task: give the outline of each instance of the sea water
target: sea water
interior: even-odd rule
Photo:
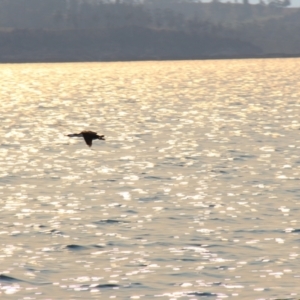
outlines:
[[[300,59],[263,59],[248,60],[89,63],[0,65],[0,272],[0,297],[7,299],[231,299],[300,299],[299,227],[300,208]],[[106,141],[95,140],[90,150],[82,138],[68,138],[66,134],[77,133],[89,129],[105,135]]]

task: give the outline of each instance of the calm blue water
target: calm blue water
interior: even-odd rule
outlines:
[[[271,60],[245,60],[109,63],[0,65],[0,112],[1,128],[0,157],[0,297],[12,299],[224,299],[300,299],[299,231],[300,197],[300,121],[300,59],[276,59]],[[64,135],[91,129],[106,136],[106,141],[95,141],[91,151],[80,138],[69,138]]]

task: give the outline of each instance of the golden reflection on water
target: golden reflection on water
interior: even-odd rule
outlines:
[[[298,278],[300,270],[297,264],[299,232],[298,220],[300,199],[299,178],[299,130],[300,82],[298,76],[300,59],[275,59],[271,60],[246,60],[104,63],[1,65],[0,113],[1,123],[0,168],[1,236],[0,259],[2,269],[0,277],[0,294],[17,294],[18,299],[47,297],[52,299],[91,298],[142,299],[151,298],[186,299],[207,298],[216,299],[231,298],[244,299],[299,298]],[[91,151],[80,138],[69,139],[65,134],[79,132],[85,128],[106,135],[106,141],[95,141]]]

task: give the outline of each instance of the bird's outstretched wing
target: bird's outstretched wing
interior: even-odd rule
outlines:
[[[85,135],[83,136],[86,143],[90,148],[92,145],[92,139],[89,138],[89,137]]]

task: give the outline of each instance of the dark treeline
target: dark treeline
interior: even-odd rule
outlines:
[[[272,0],[268,6],[261,0],[261,3],[257,5],[249,5],[247,0],[243,0],[245,4],[221,3],[215,0],[210,3],[204,3],[191,1],[187,0],[183,1],[169,0],[145,0],[143,3],[133,0],[110,2],[103,0],[0,0],[0,28],[37,29],[77,29],[100,28],[130,26],[138,26],[179,30],[188,29],[191,27],[199,27],[199,22],[206,22],[217,24],[221,23],[228,26],[235,26],[240,22],[261,20],[269,18],[280,17],[287,13],[283,5],[287,5],[289,0]]]
[[[146,0],[142,1],[118,0],[114,1],[96,0],[0,0],[0,61],[22,61],[22,56],[26,61],[37,60],[78,60],[158,59],[220,57],[237,57],[282,54],[287,55],[300,55],[300,49],[300,10],[295,8],[287,8],[290,4],[289,0],[271,0],[267,3],[262,0],[256,5],[251,5],[245,0],[241,3],[221,3],[215,0],[209,3],[203,3],[190,0]]]

